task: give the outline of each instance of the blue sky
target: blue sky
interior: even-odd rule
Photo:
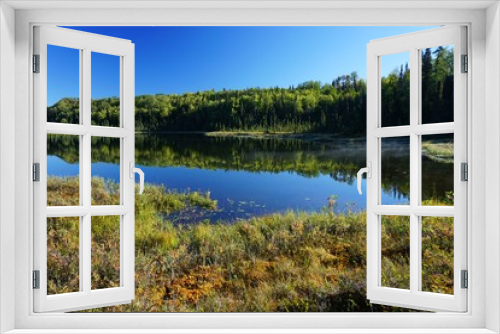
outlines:
[[[207,90],[238,89],[253,87],[286,87],[310,80],[330,82],[338,76],[356,71],[360,77],[366,78],[366,45],[370,40],[423,30],[431,27],[394,27],[69,27],[78,30],[127,39],[135,43],[136,57],[136,95],[161,93],[166,94],[192,92]],[[48,60],[48,105],[52,105],[61,97],[78,97],[78,52],[50,46]],[[119,62],[116,56],[92,54],[92,99],[119,95]],[[383,72],[388,73],[399,65],[408,61],[408,54],[389,57],[383,64]]]

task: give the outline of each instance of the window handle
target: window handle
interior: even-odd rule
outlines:
[[[129,163],[130,178],[134,179],[135,173],[139,174],[140,180],[140,189],[139,194],[143,194],[144,186],[144,173],[140,168],[136,168],[133,161]]]
[[[361,185],[362,174],[365,173],[367,174],[367,178],[371,178],[371,162],[367,162],[367,167],[363,168],[360,169],[357,173],[357,187],[359,194],[362,194]]]

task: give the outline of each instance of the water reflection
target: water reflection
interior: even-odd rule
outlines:
[[[268,136],[257,137],[243,136],[210,136],[198,134],[143,135],[136,134],[136,164],[145,169],[147,182],[166,185],[169,189],[210,191],[212,198],[219,200],[219,211],[210,213],[198,212],[181,213],[177,218],[179,222],[206,219],[213,221],[220,219],[234,220],[262,214],[290,209],[295,210],[318,211],[326,208],[332,195],[337,197],[335,211],[364,210],[366,206],[365,197],[358,195],[355,184],[357,171],[366,165],[365,139],[343,139],[326,136],[300,135],[284,137]],[[389,159],[382,160],[382,201],[386,204],[403,204],[408,202],[409,188],[408,152],[396,149],[401,143],[382,145],[382,152],[392,152]],[[453,164],[426,158],[421,163],[436,173],[424,176],[423,184],[430,186],[422,191],[438,198],[445,198],[446,192],[453,189],[452,180],[442,176],[453,172]],[[48,165],[49,175],[59,175],[64,166],[69,167],[78,157],[78,144],[67,140],[60,140],[53,135],[48,144],[48,155],[53,156]],[[100,138],[92,143],[93,174],[109,178],[108,167],[119,163],[120,147],[107,138]]]

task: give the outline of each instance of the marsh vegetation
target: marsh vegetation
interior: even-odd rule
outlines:
[[[218,204],[203,193],[173,193],[160,186],[147,185],[144,196],[137,196],[135,245],[136,259],[136,299],[130,304],[92,310],[96,312],[274,312],[286,311],[309,312],[320,311],[339,312],[406,311],[401,309],[370,304],[366,299],[366,228],[365,213],[334,214],[332,205],[317,213],[297,212],[292,211],[251,218],[231,224],[203,222],[199,224],[176,225],[164,215],[191,205],[213,211]],[[78,291],[78,224],[71,223],[71,218],[58,218],[48,222],[48,243],[49,293]],[[424,290],[448,293],[453,292],[453,222],[432,219],[426,224],[423,234]],[[97,217],[92,221],[93,279],[97,287],[110,287],[119,284],[119,242],[114,221],[108,217]],[[409,242],[406,221],[398,217],[388,217],[383,232],[383,282],[388,286],[402,285],[409,281]],[[73,178],[51,178],[51,184],[60,188],[77,189]],[[94,180],[102,199],[113,197],[101,180]],[[57,192],[49,192],[49,201],[63,201]]]

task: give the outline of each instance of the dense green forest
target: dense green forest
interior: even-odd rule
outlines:
[[[136,111],[136,131],[156,132],[173,131],[257,131],[280,132],[322,132],[346,135],[364,135],[366,127],[366,82],[354,72],[348,75],[339,76],[330,83],[311,81],[286,88],[253,88],[238,90],[207,91],[192,93],[166,95],[162,94],[137,96],[135,101]],[[422,53],[422,119],[424,123],[453,121],[453,49],[439,47],[435,49],[425,49]],[[410,69],[406,63],[395,69],[387,76],[382,78],[382,126],[392,126],[409,124]],[[97,125],[108,126],[117,126],[119,122],[119,98],[113,97],[92,101],[92,122]],[[64,98],[48,108],[48,122],[79,123],[78,99]]]

